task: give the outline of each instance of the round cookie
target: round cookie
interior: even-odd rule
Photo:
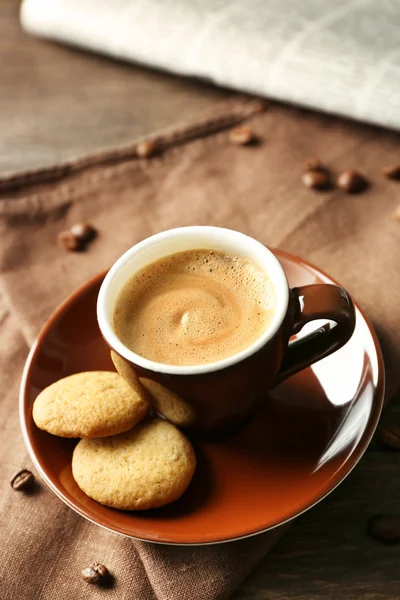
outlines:
[[[154,419],[140,424],[128,432],[107,438],[80,441],[75,448],[72,460],[72,468],[73,476],[78,485],[88,496],[102,504],[122,510],[144,510],[163,506],[179,498],[189,485],[196,466],[195,454],[192,446],[186,437],[173,425],[166,420]]]
[[[157,382],[148,378],[140,377],[139,381],[149,393],[151,397],[150,401],[155,411],[162,415],[177,426],[184,427],[188,426],[194,423],[196,419],[196,414],[193,408],[182,398],[179,395],[163,386]]]
[[[141,383],[132,365],[112,350],[111,349],[110,355],[113,363],[116,369],[120,375],[132,389],[149,402],[150,402],[150,398],[145,388]]]
[[[149,406],[145,399],[134,390],[122,379],[118,373],[105,371],[94,371],[75,374],[59,380],[43,390],[36,399],[33,406],[33,419],[39,428],[58,436],[72,438],[76,437],[89,438],[109,436],[129,430],[146,416]]]

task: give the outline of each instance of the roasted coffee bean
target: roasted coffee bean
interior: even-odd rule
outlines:
[[[254,111],[256,114],[260,114],[264,112],[265,112],[268,107],[269,103],[265,100],[259,100],[254,106]]]
[[[28,470],[25,469],[15,474],[11,481],[11,486],[14,490],[19,491],[25,491],[32,488],[35,479],[33,474]]]
[[[90,241],[95,237],[97,232],[93,226],[86,222],[78,222],[71,227],[70,232],[71,233],[78,238],[81,242],[86,243]]]
[[[88,567],[82,570],[82,577],[87,583],[101,585],[106,583],[110,576],[108,569],[103,565],[99,563],[95,563]]]
[[[386,515],[376,515],[371,518],[368,523],[368,531],[371,536],[377,540],[389,544],[394,544],[400,542],[400,518],[398,517]]]
[[[383,171],[384,176],[389,179],[400,180],[400,165],[391,165],[384,168]]]
[[[232,129],[229,134],[230,141],[234,144],[239,145],[248,145],[254,142],[256,138],[252,129],[248,126],[242,125],[244,126],[239,126]]]
[[[65,250],[70,251],[78,251],[82,249],[83,245],[82,240],[70,231],[63,231],[58,234],[58,242]]]
[[[321,171],[326,172],[327,170],[324,164],[318,159],[309,159],[304,162],[305,171]]]
[[[338,176],[337,181],[337,186],[343,190],[348,193],[358,193],[364,190],[368,185],[366,178],[362,174],[355,170],[346,170]]]
[[[303,184],[307,187],[314,189],[321,190],[328,189],[331,185],[331,181],[329,176],[326,172],[318,170],[311,170],[305,172],[302,177]]]
[[[161,149],[160,142],[156,139],[151,139],[149,140],[144,140],[138,143],[136,147],[136,153],[138,157],[143,158],[150,158],[154,156],[159,153]]]
[[[378,435],[381,442],[391,449],[400,450],[400,427],[381,427],[378,431]]]

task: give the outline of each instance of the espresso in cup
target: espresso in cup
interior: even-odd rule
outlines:
[[[118,337],[125,346],[137,354],[158,363],[187,366],[211,363],[232,356],[251,345],[265,332],[273,321],[276,310],[276,296],[271,282],[263,270],[248,260],[237,255],[204,249],[179,252],[162,258],[141,269],[125,282],[116,300],[113,317],[113,328]]]

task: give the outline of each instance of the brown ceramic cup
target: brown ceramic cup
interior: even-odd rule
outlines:
[[[177,424],[205,435],[224,435],[237,430],[250,416],[259,400],[265,401],[266,392],[277,383],[337,350],[349,340],[355,328],[355,310],[351,299],[343,288],[328,284],[310,285],[289,289],[284,270],[273,253],[256,240],[236,231],[215,227],[195,226],[175,229],[163,232],[146,239],[128,250],[112,267],[105,278],[99,293],[97,305],[97,318],[102,335],[110,347],[114,364],[122,376],[132,385],[141,385],[146,392],[156,411]],[[148,264],[173,253],[196,249],[210,249],[239,255],[251,261],[266,273],[273,285],[277,301],[275,316],[268,329],[253,343],[244,350],[234,355],[212,363],[189,366],[180,366],[157,363],[135,353],[123,344],[113,329],[113,313],[116,300],[123,285],[133,274]],[[308,323],[322,318],[334,323],[324,325],[299,339],[288,341]]]

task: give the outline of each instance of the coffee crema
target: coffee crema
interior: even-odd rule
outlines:
[[[180,252],[160,259],[138,271],[124,285],[116,301],[113,319],[114,330],[123,344],[136,353],[155,362],[173,365],[198,365],[214,362],[234,355],[252,344],[265,332],[273,320],[276,309],[276,297],[270,280],[260,268],[242,257],[217,251],[200,249]]]

